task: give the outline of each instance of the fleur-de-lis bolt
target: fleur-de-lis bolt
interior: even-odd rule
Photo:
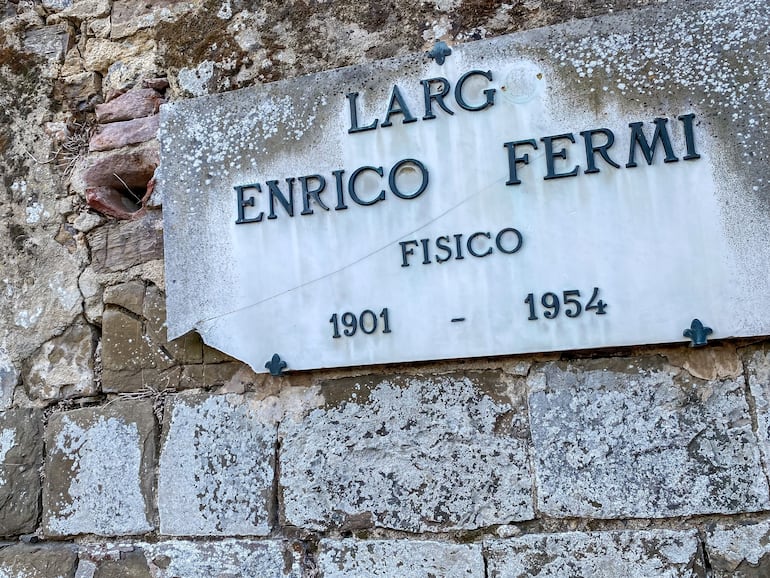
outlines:
[[[713,330],[709,327],[704,326],[698,318],[692,320],[690,328],[683,332],[683,336],[691,339],[690,347],[699,347],[707,345],[707,341],[708,335],[712,334]]]
[[[265,366],[269,371],[272,376],[279,376],[283,375],[283,369],[287,368],[287,363],[281,359],[281,357],[277,353],[272,356],[271,360],[266,363]]]
[[[438,41],[434,46],[427,54],[430,58],[434,59],[439,65],[443,65],[447,56],[451,55],[452,51],[447,44],[443,41]]]

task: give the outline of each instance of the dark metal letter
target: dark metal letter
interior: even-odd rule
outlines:
[[[315,175],[311,175],[299,177],[303,198],[303,209],[301,213],[303,215],[313,214],[313,210],[310,207],[310,198],[312,197],[319,206],[328,212],[329,209],[321,200],[319,196],[321,192],[325,189],[326,181],[324,177],[318,174]],[[308,179],[314,179],[318,181],[318,187],[312,191],[308,189]]]
[[[567,156],[567,151],[565,147],[556,152],[553,151],[553,140],[568,140],[574,143],[575,139],[572,133],[544,137],[539,139],[545,143],[545,154],[547,166],[547,174],[544,178],[544,180],[567,177],[577,176],[580,165],[576,165],[570,172],[564,173],[556,173],[554,159],[558,157],[566,160]]]
[[[250,219],[245,218],[245,206],[255,207],[255,201],[253,195],[247,199],[244,199],[243,194],[244,189],[256,189],[257,192],[261,193],[261,188],[259,184],[249,184],[247,185],[233,187],[236,191],[237,201],[237,206],[238,218],[235,223],[240,224],[258,222],[262,221],[264,213],[261,210],[258,216]]]
[[[681,160],[692,160],[700,158],[700,156],[695,150],[695,146],[693,130],[693,120],[695,116],[693,113],[685,115],[679,116],[678,120],[682,121],[684,126],[687,155]]]
[[[404,117],[402,124],[414,122],[417,120],[410,112],[397,85],[394,85],[390,101],[384,122],[380,125],[383,127],[387,127],[392,125],[390,118],[392,114],[402,114]],[[397,104],[397,108],[393,107]]]
[[[355,92],[346,94],[349,102],[351,126],[347,132],[353,133],[377,129],[378,119],[376,119],[369,125],[361,127],[358,126],[357,109],[356,101],[359,93]]]
[[[518,179],[516,166],[518,163],[527,164],[529,163],[529,155],[526,153],[520,157],[516,157],[515,147],[518,145],[528,145],[537,151],[538,147],[536,141],[532,139],[527,140],[504,143],[504,147],[507,149],[509,169],[509,179],[506,183],[506,185],[516,185],[521,184],[521,180]]]
[[[399,198],[408,200],[413,199],[419,196],[424,192],[428,185],[429,177],[429,173],[423,164],[419,161],[415,159],[403,159],[393,166],[389,174],[389,186],[391,191]],[[396,182],[396,172],[405,164],[412,164],[418,167],[422,175],[421,185],[414,193],[408,194],[402,193],[398,188]]]
[[[638,144],[649,166],[652,163],[656,146],[659,140],[662,142],[666,156],[663,162],[677,162],[679,159],[675,156],[667,130],[666,124],[668,120],[664,118],[654,118],[655,128],[652,143],[648,143],[642,129],[643,122],[630,123],[629,126],[632,130],[630,143],[629,160],[625,167],[629,168],[636,167],[635,157],[636,145]]]
[[[613,161],[609,156],[607,150],[614,144],[614,134],[610,129],[602,128],[584,131],[579,134],[584,138],[586,152],[587,168],[583,174],[599,173],[600,169],[596,167],[595,158],[595,153],[598,152],[607,163],[616,168],[621,168],[620,165]],[[605,134],[607,141],[601,145],[594,145],[592,140],[593,135],[598,133]]]
[[[294,178],[287,178],[286,181],[289,186],[289,195],[288,200],[283,194],[278,187],[278,181],[276,180],[266,181],[269,188],[269,204],[270,212],[267,219],[276,219],[277,217],[274,211],[274,199],[277,199],[284,208],[289,216],[293,218],[293,186]]]
[[[432,109],[432,100],[436,101],[440,108],[450,115],[455,114],[452,110],[448,108],[443,99],[450,92],[450,83],[445,77],[434,78],[421,80],[421,84],[423,85],[425,102],[425,115],[422,120],[435,119],[436,117]],[[440,83],[441,88],[439,93],[431,93],[431,84]]]
[[[459,106],[465,110],[470,111],[480,111],[494,105],[494,98],[496,89],[485,89],[483,92],[486,98],[485,103],[478,105],[469,105],[464,99],[462,92],[464,83],[472,76],[480,75],[486,78],[490,81],[493,79],[491,71],[486,72],[477,70],[472,70],[462,75],[458,81],[454,91],[455,99]]]
[[[348,191],[349,195],[353,201],[360,205],[372,205],[377,202],[385,199],[385,189],[381,190],[378,196],[371,200],[365,201],[359,198],[355,190],[355,181],[360,173],[367,170],[375,172],[381,177],[385,174],[382,167],[377,167],[365,166],[357,169],[353,172],[348,182]]]

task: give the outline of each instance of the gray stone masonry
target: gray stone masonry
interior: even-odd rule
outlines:
[[[546,535],[531,535],[505,540],[491,540],[485,546],[485,551],[489,578],[523,578],[527,577],[550,578],[578,577],[609,578],[697,578],[706,576],[696,531],[680,532],[664,530],[641,531],[574,533],[562,533]]]
[[[111,544],[107,546],[85,546],[81,548],[78,578],[302,578],[301,563],[304,553],[303,545],[284,541],[268,540],[258,541],[227,539],[213,542],[197,542],[176,540],[152,543]]]
[[[770,350],[766,346],[761,349],[750,353],[746,362],[750,391],[755,407],[757,422],[757,435],[764,462],[766,475],[770,476],[770,358]]]
[[[32,532],[36,528],[40,512],[40,469],[43,457],[42,422],[42,411],[27,409],[17,409],[0,412],[0,535],[9,536]]]
[[[528,432],[524,391],[502,374],[494,371],[463,375],[401,377],[397,376],[338,380],[321,387],[327,406],[312,411],[301,421],[284,420],[279,431],[283,441],[280,454],[280,484],[283,523],[311,529],[383,527],[415,532],[473,529],[534,517],[527,438]]]
[[[0,550],[0,577],[5,578],[74,578],[76,569],[77,559],[75,548],[71,546],[35,545],[11,545]]]
[[[89,408],[52,414],[46,432],[46,483],[43,495],[43,531],[52,536],[91,534],[106,536],[143,534],[154,529],[151,512],[155,461],[157,429],[151,400],[117,401],[98,408]]]
[[[271,529],[269,521],[273,493],[274,455],[277,438],[276,423],[267,417],[255,397],[248,395],[176,395],[166,409],[163,440],[159,466],[158,499],[161,533],[175,536],[228,535],[267,535]]]
[[[623,518],[627,517],[650,518],[759,511],[770,507],[767,482],[764,476],[745,393],[744,377],[707,381],[696,379],[654,357],[638,358],[613,358],[570,363],[549,363],[532,369],[529,377],[530,393],[529,403],[538,493],[538,510],[554,517]]]
[[[770,523],[766,520],[759,523],[749,523],[739,527],[719,525],[713,528],[707,533],[706,542],[706,549],[712,568],[714,578],[765,578],[770,575]]]
[[[485,578],[484,563],[480,544],[461,545],[434,541],[388,540],[347,540],[321,540],[318,555],[318,567],[321,578],[338,578],[354,576],[358,578],[378,577],[387,578],[422,578],[428,576],[434,576],[444,578]]]

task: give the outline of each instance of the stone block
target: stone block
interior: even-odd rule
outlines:
[[[135,549],[131,551],[118,551],[95,563],[91,562],[93,574],[90,578],[152,578],[147,560],[141,549]],[[82,560],[79,565],[79,569],[85,565]]]
[[[300,555],[289,544],[276,541],[253,541],[226,539],[221,541],[211,542],[169,541],[142,545],[154,578],[240,577],[302,578]]]
[[[92,254],[92,264],[96,272],[102,273],[107,272],[123,271],[136,265],[163,257],[163,236],[161,216],[155,211],[148,211],[142,218],[132,221],[109,223],[95,230],[87,236]]]
[[[415,532],[475,529],[534,517],[532,485],[529,468],[527,416],[523,388],[508,383],[500,372],[439,376],[382,376],[337,380],[321,387],[327,406],[311,411],[302,419],[281,422],[280,483],[282,516],[284,523],[312,529],[382,527]]]
[[[144,296],[146,288],[144,282],[138,279],[135,279],[128,282],[117,285],[106,287],[104,290],[104,305],[115,305],[128,311],[139,317],[143,312]]]
[[[530,386],[529,406],[539,511],[554,517],[623,518],[629,517],[650,518],[757,511],[769,508],[768,486],[760,464],[760,456],[745,395],[743,377],[709,381],[696,379],[654,357],[638,359],[624,358],[597,359],[580,362],[554,362],[532,368],[528,382]]]
[[[0,352],[0,411],[5,410],[10,408],[13,402],[14,391],[19,382],[19,372],[11,361]]]
[[[43,530],[48,536],[69,536],[81,534],[95,534],[105,536],[143,534],[154,529],[151,513],[157,430],[151,402],[146,400],[116,401],[102,407],[81,409],[51,415],[46,433],[46,486],[43,493]]]
[[[706,539],[706,550],[712,568],[713,578],[765,578],[770,575],[770,523],[766,520],[758,523],[751,523],[736,527],[731,527],[720,525],[709,530]]]
[[[146,117],[156,114],[164,100],[159,92],[151,88],[139,88],[127,92],[107,102],[96,107],[96,118],[99,123],[110,123]]]
[[[35,545],[12,545],[0,549],[0,576],[11,578],[74,578],[76,569],[77,557],[73,548],[69,546]]]
[[[104,312],[102,320],[103,325],[102,340],[102,362],[105,369],[116,372],[123,371],[132,374],[139,372],[144,366],[151,367],[143,355],[145,348],[142,338],[142,323],[141,319],[134,317],[120,309],[107,307]],[[105,384],[105,391],[112,391],[112,384]]]
[[[125,191],[127,186],[138,199],[143,196],[159,162],[159,151],[157,142],[153,142],[130,149],[95,155],[89,155],[83,167],[78,167],[72,174],[73,187],[77,190],[84,191],[90,188],[101,187],[109,187]]]
[[[89,151],[106,151],[129,145],[143,143],[156,138],[159,126],[159,115],[99,125],[91,138],[89,145]]]
[[[146,288],[146,292],[143,302],[143,308],[142,313],[145,319],[145,330],[150,340],[163,346],[176,361],[187,364],[199,364],[203,362],[203,344],[199,336],[195,333],[189,333],[184,336],[172,341],[167,340],[165,295],[155,285],[150,285]],[[195,387],[201,387],[202,383]]]
[[[46,342],[25,362],[23,382],[30,398],[48,401],[95,395],[98,390],[94,379],[93,356],[97,337],[92,327],[83,321],[69,327],[60,335]]]
[[[159,467],[158,500],[161,534],[187,536],[267,535],[270,531],[270,512],[273,499],[274,456],[277,439],[277,426],[265,412],[261,412],[259,402],[250,395],[176,395],[166,410],[166,420]]]
[[[39,28],[33,28],[26,31],[24,39],[24,46],[25,50],[42,57],[49,61],[62,62],[67,51],[72,41],[67,24],[63,23],[55,25],[46,26]]]
[[[131,0],[113,0],[113,4],[111,17],[112,21],[112,39],[118,39],[133,35],[139,30],[155,26],[159,21],[173,19],[181,13],[189,10],[194,6],[189,2],[182,2],[178,0],[147,0],[139,4]]]
[[[54,98],[64,104],[71,110],[80,112],[90,110],[101,100],[101,89],[102,87],[101,76],[92,72],[80,72],[63,77],[56,82],[55,87]]]
[[[420,578],[428,576],[439,576],[443,578],[485,578],[484,561],[480,545],[476,544],[461,545],[435,541],[415,540],[324,540],[319,543],[318,564],[319,574],[321,578],[364,577],[375,576],[385,578]]]
[[[516,577],[561,578],[567,576],[582,576],[594,578],[688,578],[705,577],[705,572],[696,531],[681,532],[665,530],[577,533],[561,533],[541,535],[531,535],[505,540],[492,540],[484,544],[489,578]]]
[[[244,366],[241,362],[231,362],[229,363],[223,363],[199,365],[187,365],[182,368],[179,385],[180,389],[188,389],[208,387],[223,385],[229,383]]]
[[[10,536],[33,532],[37,526],[40,510],[39,504],[41,487],[40,482],[40,468],[43,460],[42,423],[43,417],[41,411],[29,409],[16,409],[0,412],[0,536]]]
[[[766,348],[762,348],[751,353],[747,356],[746,365],[749,382],[749,388],[754,404],[757,421],[757,435],[764,460],[766,474],[770,477],[770,351]]]

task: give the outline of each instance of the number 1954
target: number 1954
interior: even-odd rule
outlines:
[[[543,316],[547,319],[555,319],[563,309],[566,317],[573,318],[580,316],[583,311],[589,312],[595,312],[596,315],[605,315],[607,305],[603,300],[598,298],[600,289],[594,286],[593,292],[585,308],[579,299],[580,295],[580,290],[569,290],[563,291],[561,301],[557,294],[552,292],[544,293],[539,300],[539,304],[543,312]],[[536,299],[534,294],[531,292],[523,302],[529,306],[529,315],[528,320],[538,320]]]

